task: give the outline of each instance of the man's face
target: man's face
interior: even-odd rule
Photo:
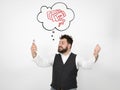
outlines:
[[[70,45],[67,41],[66,39],[60,39],[58,46],[58,52],[63,53],[67,52],[70,47]]]

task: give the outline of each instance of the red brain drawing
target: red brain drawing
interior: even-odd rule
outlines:
[[[52,22],[58,22],[58,27],[61,27],[59,26],[64,25],[65,20],[64,17],[66,17],[66,14],[63,10],[59,9],[55,9],[57,10],[53,10],[47,11],[47,18],[50,20],[52,20]]]

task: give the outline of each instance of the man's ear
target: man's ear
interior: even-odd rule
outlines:
[[[68,44],[69,48],[70,50],[72,46],[71,44]]]

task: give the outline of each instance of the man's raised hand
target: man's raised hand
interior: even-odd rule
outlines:
[[[37,55],[37,47],[35,43],[35,41],[34,39],[31,47],[31,53],[33,58],[35,58]]]
[[[101,47],[99,45],[98,43],[94,49],[94,55],[97,62],[97,59],[99,55],[99,51],[100,53]]]

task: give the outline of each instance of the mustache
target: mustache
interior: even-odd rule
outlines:
[[[61,46],[57,47],[60,48],[64,48]]]

